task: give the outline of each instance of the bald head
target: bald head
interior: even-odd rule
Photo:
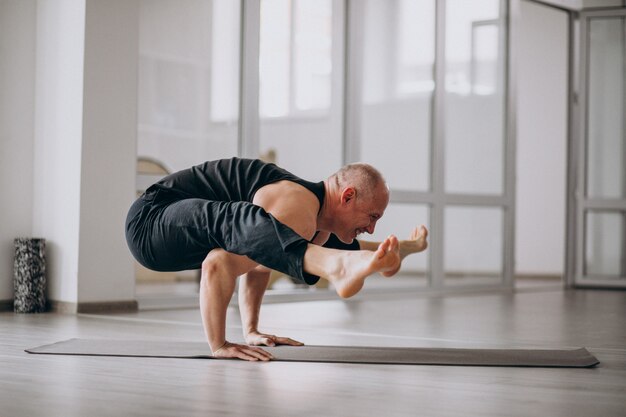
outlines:
[[[354,163],[345,166],[330,177],[329,180],[336,185],[339,189],[343,189],[347,187],[354,187],[357,191],[357,195],[362,198],[367,199],[381,197],[381,192],[386,198],[388,194],[388,188],[382,174],[375,168],[369,164],[361,163]]]

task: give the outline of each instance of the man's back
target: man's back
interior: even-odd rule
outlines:
[[[171,198],[175,199],[196,198],[218,201],[239,201],[252,202],[257,191],[263,186],[284,180],[292,181],[303,186],[315,194],[321,203],[324,197],[323,184],[304,180],[273,164],[254,159],[232,158],[206,162],[170,175],[148,188],[146,195],[159,191],[159,198]]]

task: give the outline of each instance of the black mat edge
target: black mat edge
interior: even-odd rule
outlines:
[[[424,347],[399,347],[367,346],[342,346],[320,345],[306,345],[310,347],[317,347],[341,349],[380,349],[401,351],[414,349],[452,351],[481,351],[485,352],[492,351],[535,351],[550,352],[561,351],[570,353],[579,352],[587,356],[585,364],[472,364],[467,364],[447,362],[413,362],[359,361],[333,360],[277,358],[273,361],[284,362],[327,363],[381,365],[443,366],[496,367],[539,368],[593,368],[600,364],[599,360],[584,347],[565,349],[534,349],[512,348],[508,349],[498,348],[446,348]],[[216,358],[210,355],[163,355],[149,354],[145,355],[139,354],[115,354],[52,352],[43,352],[35,350],[76,340],[97,341],[104,341],[108,339],[86,339],[72,338],[23,350],[30,354],[36,354],[66,356],[111,357],[163,358],[168,359],[201,359],[224,360],[236,360],[228,358]],[[114,340],[119,343],[125,340]],[[137,342],[141,340],[131,340]]]

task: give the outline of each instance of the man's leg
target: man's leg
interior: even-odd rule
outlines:
[[[272,358],[271,354],[259,348],[226,342],[226,317],[228,305],[232,297],[237,277],[253,270],[258,264],[247,257],[230,253],[222,249],[215,249],[210,251],[202,265],[200,293],[199,297],[203,325],[208,342],[215,357],[236,358],[253,361],[261,360],[266,361]],[[304,267],[307,272],[322,276],[333,283],[338,294],[342,297],[349,297],[355,294],[362,288],[365,278],[375,272],[384,272],[398,267],[400,258],[397,239],[392,236],[384,241],[375,252],[369,251],[346,251],[326,248],[311,244],[308,245],[304,258]],[[250,287],[242,289],[244,300],[246,296],[252,296],[255,300],[245,320],[253,323],[257,321],[262,294],[256,286],[251,290],[257,294],[246,294]],[[267,279],[261,279],[258,285],[267,285]]]
[[[199,268],[210,250],[219,247],[228,253],[245,256],[257,263],[303,280],[310,279],[302,276],[302,260],[308,242],[287,225],[283,224],[262,208],[251,203],[243,202],[226,202],[197,199],[186,199],[173,202],[157,209],[153,219],[147,224],[148,246],[143,251],[149,253],[153,262],[146,266],[156,270],[179,270]]]
[[[361,250],[356,251],[332,249],[310,244],[308,246],[304,256],[303,268],[308,273],[320,276],[332,282],[338,294],[343,298],[351,297],[363,287],[364,281],[368,276],[376,272],[385,273],[398,270],[401,262],[398,239],[394,236],[390,236],[381,243],[375,251]]]
[[[252,265],[261,264],[314,285],[320,275],[333,283],[341,297],[348,297],[357,292],[366,276],[375,272],[391,271],[390,263],[398,267],[400,263],[399,256],[393,256],[397,249],[397,240],[386,239],[376,251],[351,251],[333,250],[310,244],[287,225],[282,223],[261,207],[245,202],[219,202],[197,199],[185,199],[160,208],[150,226],[147,239],[148,247],[141,251],[149,254],[153,262],[147,266],[154,270],[171,271],[178,270],[204,268],[208,250],[220,248],[230,254],[254,261]],[[309,266],[304,266],[306,252]],[[238,274],[246,273],[252,266]],[[308,254],[310,247],[314,252]]]
[[[213,249],[202,264],[200,294],[200,304],[203,323],[207,339],[214,354],[219,357],[237,357],[249,360],[268,360],[271,356],[265,352],[245,346],[227,343],[225,338],[226,316],[227,307],[233,294],[237,277],[254,269],[258,264],[244,256],[232,254],[220,249]],[[307,272],[321,276],[333,283],[338,294],[342,297],[349,297],[355,294],[362,288],[365,278],[374,273],[396,268],[400,261],[397,238],[392,236],[381,243],[377,251],[345,251],[325,248],[312,244],[308,245],[304,258],[304,267]]]
[[[409,255],[421,252],[427,249],[428,245],[427,239],[428,235],[428,229],[423,225],[414,228],[411,233],[409,239],[399,241],[399,247],[401,260],[402,260]],[[365,250],[375,250],[381,242],[359,240],[358,243],[360,249]]]

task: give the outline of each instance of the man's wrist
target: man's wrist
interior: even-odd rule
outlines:
[[[244,326],[244,335],[248,335],[256,333],[260,333],[259,332],[257,327],[248,327]]]
[[[212,349],[212,351],[213,355],[214,355],[224,348],[227,344],[229,342],[225,341],[219,345],[220,346],[215,349]]]

